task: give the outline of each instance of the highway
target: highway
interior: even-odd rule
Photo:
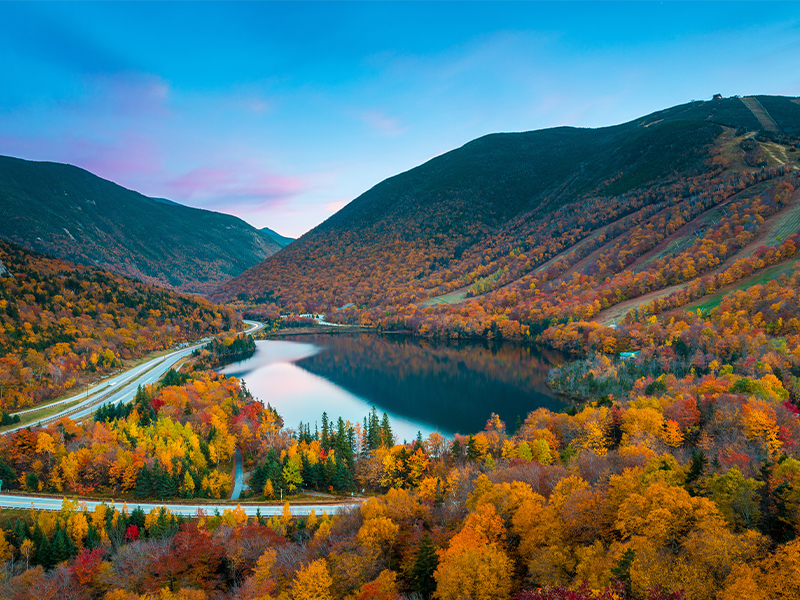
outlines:
[[[33,424],[27,424],[6,430],[3,434],[10,433],[26,427],[56,421],[66,416],[76,421],[84,419],[91,415],[100,407],[105,405],[130,402],[134,397],[139,385],[153,384],[162,378],[165,373],[182,359],[209,342],[211,338],[205,338],[198,343],[173,351],[163,356],[154,358],[131,369],[108,378],[95,385],[95,389],[80,393],[48,406],[55,406],[77,402],[76,404]],[[252,321],[242,321],[251,327],[245,333],[252,333],[263,327],[263,323]],[[20,415],[43,408],[38,407],[15,413]]]
[[[148,513],[154,508],[165,507],[172,513],[187,516],[195,516],[199,508],[209,514],[213,514],[216,508],[221,514],[223,510],[234,508],[237,504],[199,504],[136,502],[126,504],[129,511],[139,507]],[[0,494],[0,507],[9,508],[59,511],[62,507],[62,499],[57,497],[45,497],[9,494]],[[313,509],[318,515],[325,511],[332,514],[339,510],[360,504],[360,501],[332,504],[306,504],[290,506],[291,514],[296,515],[308,515]],[[283,505],[268,504],[258,505],[247,504],[242,506],[248,516],[255,516],[258,510],[263,517],[282,514]],[[103,502],[76,498],[91,511],[99,504],[104,504],[121,509],[124,502]]]
[[[79,401],[79,403],[36,423],[44,423],[57,420],[65,416],[77,421],[89,417],[102,405],[130,402],[134,397],[138,386],[157,382],[165,373],[183,358],[207,343],[211,338],[205,338],[198,343],[150,360],[129,370],[106,379],[96,385],[94,390],[84,392],[50,405],[54,406]],[[0,494],[0,507],[45,510],[61,510],[62,498],[12,494]],[[147,512],[155,508],[164,506],[174,513],[189,516],[195,515],[200,508],[210,514],[216,509],[220,511],[234,507],[235,503],[215,504],[151,503],[133,503],[128,505],[130,511],[138,506]],[[344,503],[330,504],[298,505],[290,508],[293,515],[307,515],[313,510],[320,514],[324,509],[330,513],[359,503],[359,500]],[[243,507],[248,515],[255,516],[257,509],[264,516],[281,514],[283,505],[265,505],[247,505]],[[240,452],[237,448],[235,487],[235,498],[243,490],[243,476]],[[251,327],[245,333],[252,333],[263,327],[263,323],[252,321],[243,321]],[[91,510],[102,501],[80,500]],[[24,425],[3,432],[8,433],[30,426]],[[15,414],[23,414],[31,411],[22,411]]]

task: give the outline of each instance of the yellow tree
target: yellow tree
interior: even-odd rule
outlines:
[[[475,600],[503,600],[509,597],[511,586],[511,576],[512,562],[501,547],[497,543],[489,542],[483,534],[470,528],[465,528],[454,537],[447,549],[439,551],[439,564],[434,574],[437,587],[434,596],[440,600],[458,600],[464,598]]]
[[[326,563],[324,559],[319,559],[312,562],[304,568],[297,572],[294,582],[292,596],[294,600],[333,600],[331,589],[333,582]]]

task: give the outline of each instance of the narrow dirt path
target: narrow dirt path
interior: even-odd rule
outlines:
[[[741,100],[756,118],[764,129],[774,133],[778,133],[779,129],[776,123],[769,114],[755,97],[742,97]]]

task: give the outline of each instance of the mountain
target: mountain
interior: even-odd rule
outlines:
[[[0,239],[0,410],[7,411],[35,404],[78,389],[83,384],[153,352],[172,348],[176,343],[192,341],[208,335],[235,329],[241,324],[230,307],[210,305],[204,298],[177,293],[94,267],[79,265],[30,251]]]
[[[274,303],[290,310],[335,313],[341,319],[386,327],[471,335],[475,333],[517,337],[553,319],[582,318],[627,300],[699,278],[754,254],[753,243],[779,244],[798,231],[794,219],[800,100],[793,98],[759,96],[694,102],[664,110],[621,125],[596,129],[562,127],[523,133],[504,133],[485,136],[376,185],[278,254],[219,287],[211,296],[248,306]]]
[[[30,249],[82,264],[97,266],[178,291],[203,293],[244,271],[280,249],[281,245],[248,224],[233,216],[184,206],[164,199],[152,199],[100,178],[80,168],[65,164],[29,161],[0,156],[0,236]]]
[[[265,235],[271,239],[276,243],[282,247],[283,247],[294,241],[295,238],[286,237],[279,234],[268,227],[260,228],[260,232]]]

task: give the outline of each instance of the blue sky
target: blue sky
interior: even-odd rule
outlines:
[[[666,107],[714,95],[761,94],[800,95],[800,3],[695,2],[551,3],[408,2],[332,3],[20,3],[0,2],[0,154],[75,164],[144,194],[238,215],[257,227],[268,226],[286,235],[298,236],[380,181],[489,132],[530,130],[563,125],[597,127],[623,122]]]

